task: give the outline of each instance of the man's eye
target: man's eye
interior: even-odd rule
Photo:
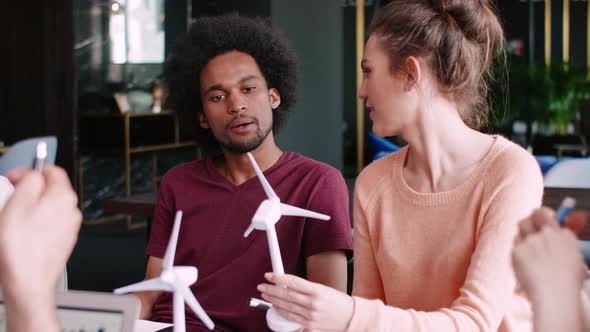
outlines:
[[[218,94],[220,95],[215,95],[210,98],[210,100],[215,101],[215,102],[223,100],[226,97],[222,94]]]
[[[255,86],[251,86],[249,87],[243,88],[243,91],[247,93],[253,92],[256,88]]]

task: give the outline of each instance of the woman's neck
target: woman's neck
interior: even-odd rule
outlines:
[[[442,97],[434,97],[419,110],[416,125],[413,129],[402,134],[403,138],[410,144],[404,167],[404,177],[409,185],[415,190],[421,192],[438,192],[450,190],[464,181],[472,172],[490,149],[493,143],[493,138],[468,127],[460,117],[456,106]]]

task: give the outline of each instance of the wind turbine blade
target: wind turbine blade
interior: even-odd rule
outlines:
[[[314,212],[300,208],[292,206],[287,204],[281,203],[280,206],[281,214],[287,216],[296,216],[312,218],[323,220],[330,220],[330,216]]]
[[[122,294],[146,291],[162,290],[163,291],[170,291],[173,289],[169,285],[165,283],[159,278],[155,278],[147,280],[127,286],[115,289],[114,292],[116,294]]]
[[[278,197],[264,176],[253,156],[249,151],[247,155],[259,179],[266,194],[269,199],[274,198],[278,198]]]
[[[186,303],[192,310],[210,330],[214,330],[214,324],[213,322],[196,299],[189,287],[181,284],[178,279],[175,282],[175,286],[176,292],[180,293],[184,299]]]
[[[172,231],[170,235],[170,238],[163,261],[162,266],[164,270],[171,269],[173,265],[174,261],[176,249],[182,215],[182,211],[178,210],[176,213]]]
[[[254,230],[254,226],[251,224],[247,229],[244,234],[244,236],[245,238],[249,236],[252,232]]]

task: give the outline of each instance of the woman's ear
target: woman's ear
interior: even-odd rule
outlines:
[[[413,56],[409,56],[405,61],[406,73],[407,74],[406,78],[406,82],[404,85],[404,90],[409,91],[417,85],[418,85],[422,77],[421,64],[419,60]]]
[[[281,102],[281,98],[279,93],[277,89],[275,88],[270,88],[269,91],[270,104],[272,109],[274,110],[275,109],[279,106]]]

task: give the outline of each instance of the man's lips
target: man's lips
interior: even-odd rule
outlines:
[[[241,119],[237,119],[231,122],[230,124],[230,128],[236,128],[242,126],[248,125],[253,123],[256,121],[253,119],[247,118],[243,118]]]
[[[240,124],[234,125],[231,126],[232,129],[240,127],[244,127],[253,123],[254,122],[245,122]]]
[[[239,118],[231,122],[229,126],[229,130],[230,130],[237,133],[244,133],[250,130],[255,123],[256,123],[256,119],[250,118]]]
[[[233,129],[244,128],[250,125],[251,124],[255,123],[253,122],[246,122],[241,124],[235,125],[234,125],[230,128]]]

